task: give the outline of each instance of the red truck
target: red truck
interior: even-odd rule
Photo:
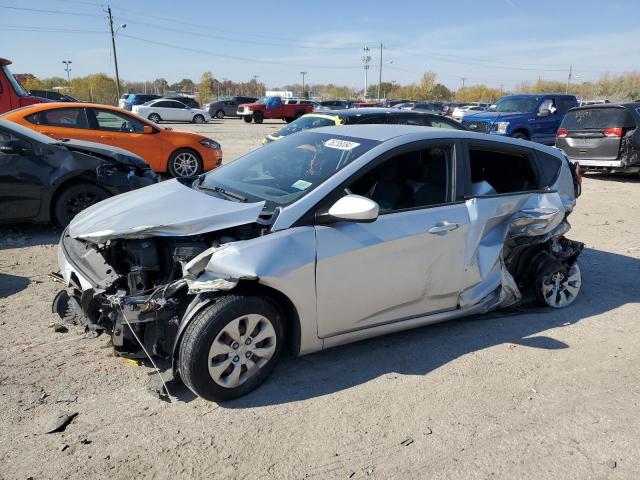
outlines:
[[[11,64],[11,61],[0,57],[0,114],[21,107],[38,103],[49,102],[49,100],[29,95],[15,78],[7,66]]]
[[[305,114],[313,111],[313,104],[309,103],[283,104],[281,97],[267,97],[266,99],[262,99],[254,103],[244,104],[238,105],[237,115],[242,117],[245,122],[249,123],[253,120],[257,124],[262,123],[264,119],[282,119],[289,123],[301,116]]]

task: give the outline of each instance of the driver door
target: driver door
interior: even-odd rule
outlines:
[[[338,222],[330,225],[316,226],[317,256],[316,275],[318,334],[322,338],[433,313],[457,309],[458,295],[463,283],[465,244],[469,223],[465,202],[455,202],[454,174],[456,149],[454,143],[432,144],[387,159],[349,185],[347,191],[369,197],[381,206],[379,218],[371,223]]]
[[[532,140],[537,142],[551,145],[555,143],[556,132],[562,118],[559,111],[556,106],[554,99],[550,98],[543,100],[536,110],[536,116],[533,131]],[[547,116],[539,116],[541,111],[549,111],[550,108],[553,111]]]
[[[91,138],[86,139],[121,148],[132,152],[142,157],[155,170],[161,166],[164,156],[162,143],[157,134],[149,133],[144,133],[145,123],[138,119],[125,113],[108,109],[88,108],[87,113],[91,129]]]

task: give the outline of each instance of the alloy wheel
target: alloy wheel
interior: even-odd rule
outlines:
[[[217,335],[210,348],[208,358],[208,368],[210,376],[216,384],[226,388],[234,388],[244,383],[255,375],[273,356],[276,350],[276,332],[270,321],[264,316],[257,314],[249,314],[237,318],[228,323]]]
[[[182,152],[177,155],[173,161],[173,170],[181,177],[188,177],[196,175],[198,171],[199,165],[198,159],[193,153],[187,152]]]

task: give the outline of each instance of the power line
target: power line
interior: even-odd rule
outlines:
[[[40,9],[19,7],[10,6],[4,5],[0,5],[0,8],[3,8],[13,10],[34,12],[41,13],[59,14],[64,15],[68,15],[88,17],[93,17],[102,18],[102,15],[93,14],[76,12],[61,11],[57,10]]]

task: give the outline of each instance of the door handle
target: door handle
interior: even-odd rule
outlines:
[[[112,140],[113,138],[112,136],[104,135],[103,135],[99,137],[102,140]]]
[[[454,230],[460,227],[460,225],[456,223],[452,223],[444,221],[445,222],[440,222],[428,230],[430,234],[435,234],[446,233],[450,231]]]

